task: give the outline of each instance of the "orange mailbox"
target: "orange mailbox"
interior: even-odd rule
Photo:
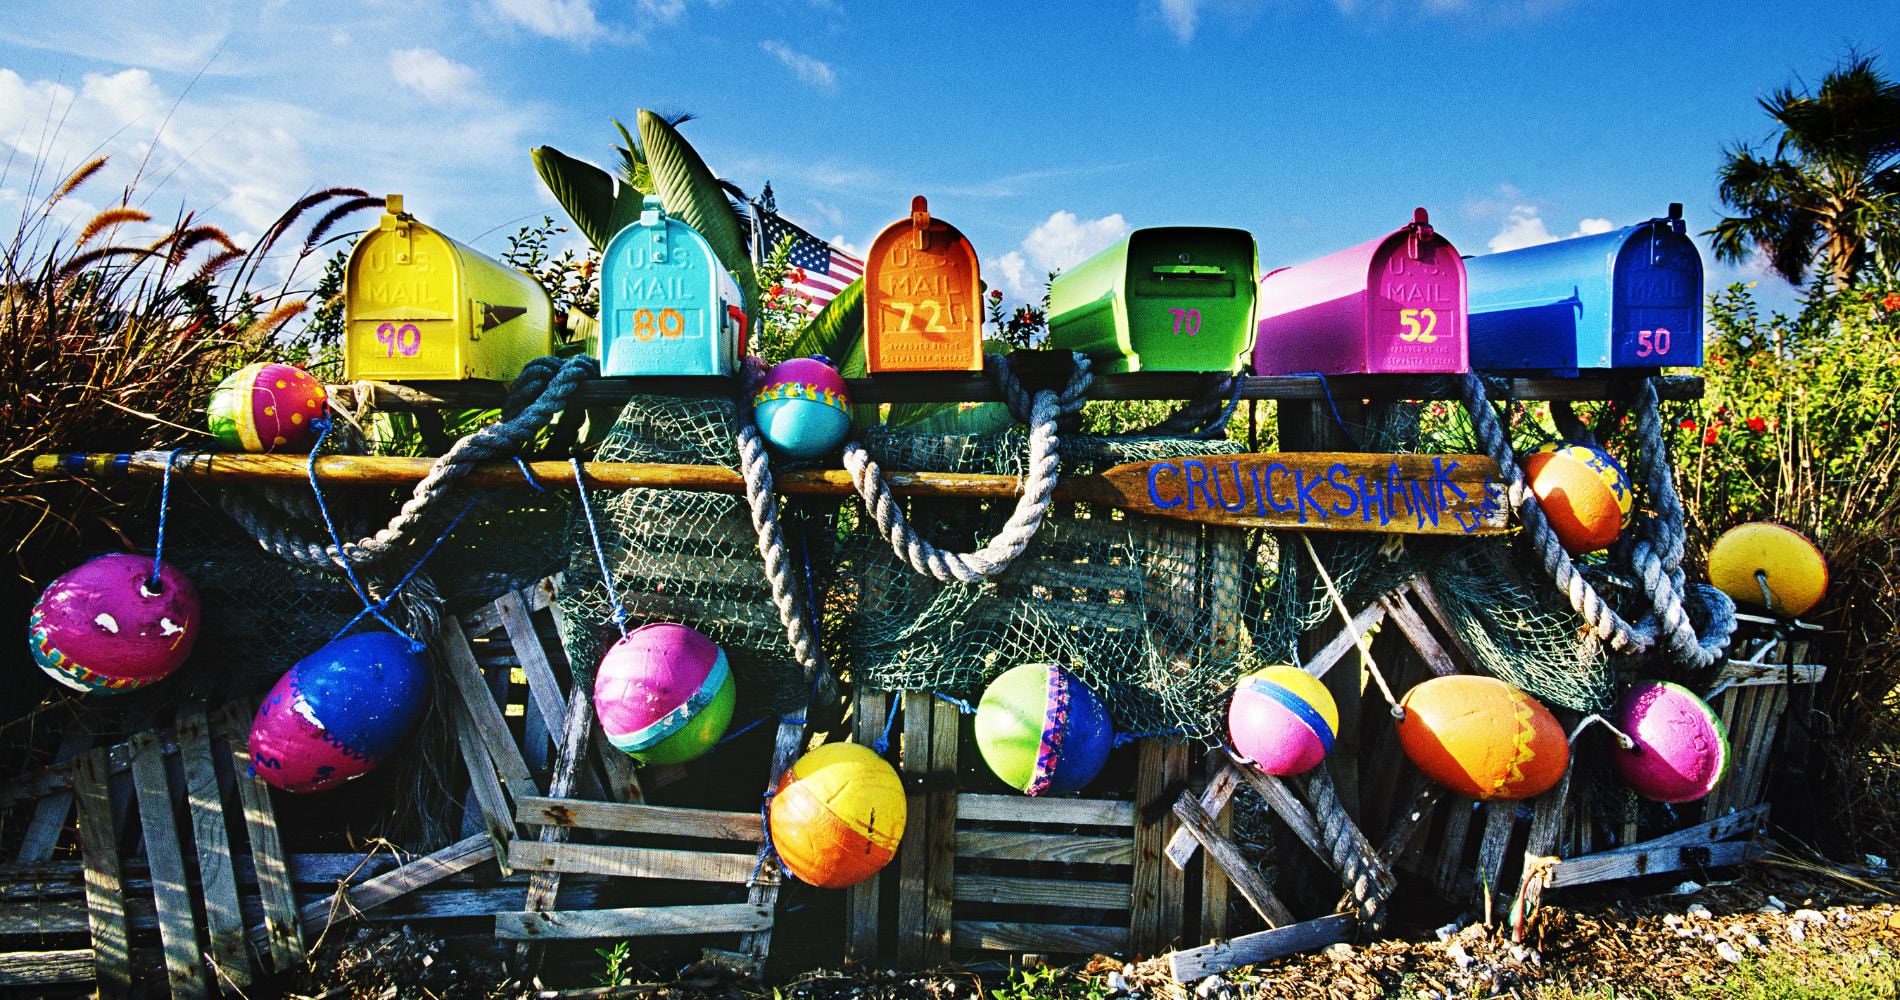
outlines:
[[[983,364],[978,260],[970,244],[954,226],[930,216],[924,196],[914,197],[910,217],[891,223],[873,240],[865,273],[866,302],[864,308],[867,370],[871,373],[901,371],[980,371]]]

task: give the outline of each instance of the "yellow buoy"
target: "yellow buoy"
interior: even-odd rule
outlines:
[[[800,758],[786,771],[770,806],[770,837],[781,860],[790,872],[809,884],[825,888],[843,888],[868,879],[893,858],[906,824],[906,798],[902,783],[892,766],[868,748],[851,742],[824,745]]]
[[[1808,538],[1788,527],[1766,522],[1749,522],[1727,530],[1713,543],[1708,556],[1710,582],[1739,603],[1792,616],[1804,614],[1820,602],[1828,585],[1828,569],[1822,553]]]

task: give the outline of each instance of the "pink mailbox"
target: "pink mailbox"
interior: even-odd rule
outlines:
[[[1310,262],[1271,271],[1261,279],[1256,308],[1257,334],[1253,358],[1257,374],[1462,373],[1469,370],[1465,270],[1456,248],[1433,230],[1424,208],[1418,208],[1413,222],[1390,234]]]

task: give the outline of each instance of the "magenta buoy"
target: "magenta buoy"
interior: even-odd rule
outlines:
[[[152,586],[152,558],[122,552],[97,557],[56,578],[33,606],[29,620],[29,644],[34,661],[54,680],[79,692],[126,692],[165,678],[181,665],[192,650],[201,622],[200,601],[192,582],[171,564],[160,564],[156,588]]]
[[[1624,693],[1616,707],[1612,722],[1636,744],[1632,749],[1612,748],[1612,763],[1620,779],[1639,795],[1657,802],[1674,803],[1696,801],[1708,795],[1725,776],[1730,760],[1726,729],[1719,716],[1699,697],[1683,686],[1669,682],[1640,682]]]
[[[391,632],[357,633],[335,640],[298,662],[270,689],[252,722],[249,740],[253,770],[264,782],[289,793],[323,791],[369,772],[401,746],[420,720],[429,692],[428,670],[422,655],[411,650],[408,640]]]

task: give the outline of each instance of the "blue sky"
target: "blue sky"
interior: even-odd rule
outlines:
[[[785,213],[816,233],[861,248],[919,192],[974,241],[989,280],[1020,296],[1038,295],[1042,271],[1072,263],[1133,225],[1241,225],[1257,235],[1265,268],[1307,259],[1395,228],[1420,204],[1464,253],[1479,253],[1645,219],[1680,200],[1698,231],[1715,220],[1714,172],[1725,142],[1768,134],[1757,98],[1796,77],[1816,82],[1850,46],[1894,60],[1900,14],[1890,2],[1624,2],[1620,0],[1154,0],[1125,3],[919,4],[862,0],[524,0],[220,3],[203,0],[129,0],[115,4],[13,3],[0,23],[0,155],[13,154],[0,183],[0,222],[30,199],[28,161],[69,169],[97,149],[115,153],[114,171],[67,206],[72,218],[108,202],[142,161],[141,198],[159,215],[186,204],[240,234],[254,234],[300,193],[333,183],[407,194],[409,209],[459,238],[492,250],[523,220],[560,212],[536,180],[526,150],[542,143],[610,165],[613,115],[630,122],[635,107],[695,112],[685,132],[716,171],[752,192],[769,178]],[[1712,278],[1760,278],[1754,269],[1712,268]],[[1761,282],[1772,303],[1792,297],[1770,277]]]

